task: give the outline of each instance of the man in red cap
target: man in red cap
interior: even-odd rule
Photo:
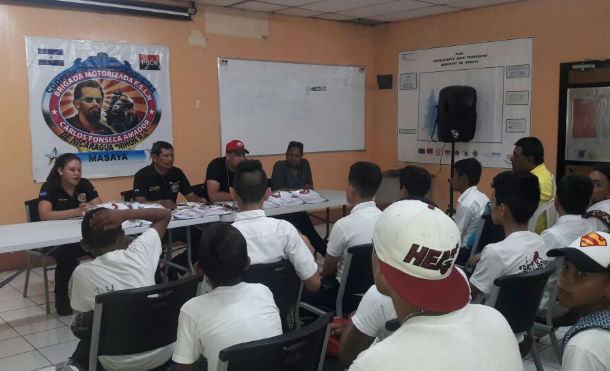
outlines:
[[[207,190],[208,198],[211,202],[228,201],[232,200],[229,189],[233,184],[234,173],[237,166],[245,159],[245,155],[249,153],[242,141],[238,140],[232,140],[226,144],[225,156],[216,158],[210,162],[207,168],[205,186]]]
[[[515,336],[504,317],[493,308],[469,303],[469,291],[467,282],[454,266],[460,244],[460,232],[454,221],[437,208],[415,200],[398,201],[386,208],[378,220],[373,233],[374,251],[372,257],[375,284],[381,293],[390,297],[402,326],[388,337],[359,355],[348,370],[524,370]]]

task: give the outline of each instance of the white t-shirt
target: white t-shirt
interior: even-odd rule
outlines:
[[[600,220],[596,218],[591,217],[586,220],[592,225],[594,231],[609,232],[608,227]],[[600,210],[610,214],[610,199],[608,200],[600,201],[590,207],[587,211]]]
[[[382,212],[377,207],[374,201],[358,203],[351,211],[349,215],[340,219],[334,224],[330,234],[327,246],[327,254],[339,259],[336,276],[337,281],[341,282],[346,258],[345,250],[349,247],[364,244],[371,243],[374,226]]]
[[[367,291],[362,298],[355,314],[351,319],[355,327],[361,332],[370,337],[376,338],[380,341],[389,336],[392,332],[388,331],[385,327],[387,321],[398,318],[390,297],[382,294],[378,290],[374,283]]]
[[[474,233],[489,200],[487,196],[478,190],[476,186],[471,186],[462,193],[458,199],[457,204],[457,208],[454,220],[460,231],[461,235],[461,246],[466,246],[469,238]]]
[[[513,371],[524,370],[516,339],[509,325],[502,315],[493,308],[481,305],[467,304],[463,309],[439,316],[417,316],[410,319],[391,335],[360,354],[349,369],[350,371],[367,370],[440,370],[508,370]]]
[[[313,276],[317,272],[318,267],[312,254],[294,226],[287,221],[266,217],[263,210],[254,210],[252,211],[246,211],[236,214],[233,226],[241,232],[247,243],[248,256],[249,256],[252,264],[264,264],[277,262],[283,259],[288,259],[294,267],[297,274],[301,280],[305,280]]]
[[[178,324],[177,339],[173,357],[173,361],[183,364],[191,364],[197,361],[202,354],[207,360],[209,371],[217,370],[218,355],[221,350],[236,344],[268,338],[282,334],[280,317],[271,292],[267,287],[261,284],[252,284],[242,282],[233,286],[221,286],[216,288],[211,292],[191,299],[182,306]]]
[[[500,242],[487,245],[483,250],[481,254],[481,258],[477,265],[473,274],[470,279],[470,283],[484,293],[489,294],[493,286],[494,280],[505,275],[531,271],[542,267],[547,260],[545,243],[541,237],[535,233],[527,231],[520,231],[512,233]]]
[[[578,371],[582,370],[591,371],[605,371],[610,370],[610,331],[599,328],[591,328],[580,332],[573,336],[569,341],[563,353],[561,371]]]
[[[593,231],[592,227],[587,220],[578,215],[565,215],[558,218],[556,223],[551,227],[543,231],[540,235],[545,243],[547,251],[554,248],[560,248],[569,246],[573,241],[582,236]],[[550,296],[556,284],[558,278],[561,273],[560,267],[550,276],[546,285],[540,305],[540,310],[546,310]],[[567,308],[562,308],[556,303],[557,315],[565,314]],[[547,260],[555,260],[551,257],[547,257]]]
[[[154,276],[162,249],[161,241],[156,230],[151,228],[143,233],[124,249],[112,251],[81,264],[74,270],[71,303],[72,308],[80,312],[89,312],[95,309],[95,296],[107,292],[155,285]],[[131,370],[138,369],[143,370],[158,367],[167,361],[171,356],[173,349],[173,344],[151,351],[131,355],[113,356],[99,356],[99,361],[106,370]]]

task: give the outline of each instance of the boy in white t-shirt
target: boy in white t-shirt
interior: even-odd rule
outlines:
[[[382,177],[381,169],[375,164],[368,162],[357,162],[350,167],[346,192],[346,198],[348,203],[353,206],[350,214],[340,219],[334,224],[330,234],[327,246],[327,253],[325,257],[321,276],[327,280],[326,288],[317,294],[319,300],[306,300],[313,304],[321,304],[334,309],[337,293],[337,289],[344,275],[344,269],[346,257],[346,251],[348,247],[364,244],[371,243],[373,228],[381,212],[377,207],[373,199],[381,183]]]
[[[591,205],[587,211],[587,215],[585,216],[595,231],[599,231],[608,232],[610,229],[610,164],[606,163],[602,163],[594,166],[589,174],[589,178],[592,180],[594,187],[591,199]]]
[[[468,283],[453,265],[459,249],[460,233],[453,220],[438,209],[421,201],[397,201],[384,210],[374,229],[372,262],[375,284],[380,293],[390,297],[401,325],[393,334],[361,353],[351,365],[350,371],[373,370],[522,370],[523,366],[516,340],[509,325],[502,315],[491,307],[469,303]]]
[[[230,224],[218,224],[213,226],[203,235],[199,245],[199,258],[196,265],[197,273],[205,278],[212,287],[212,291],[189,300],[182,306],[179,318],[176,344],[172,360],[177,363],[179,370],[198,370],[197,362],[202,355],[207,361],[207,369],[213,371],[217,369],[219,351],[236,344],[268,338],[282,334],[281,319],[271,291],[265,285],[242,282],[241,276],[250,264],[246,241],[240,232]]]
[[[469,250],[471,247],[468,242],[475,232],[489,200],[487,196],[478,190],[477,185],[480,179],[482,168],[480,162],[474,158],[470,158],[457,161],[454,165],[454,175],[451,177],[450,182],[455,192],[461,193],[457,201],[457,206],[456,213],[453,218],[461,233],[461,239],[460,246]]]
[[[468,261],[469,265],[477,265],[470,279],[470,285],[473,299],[480,293],[488,295],[491,291],[495,279],[505,275],[531,271],[543,267],[547,261],[545,244],[540,236],[527,230],[527,222],[537,209],[540,197],[540,188],[537,177],[527,172],[506,171],[495,176],[492,183],[491,210],[492,221],[496,225],[502,225],[506,238],[502,241],[487,245],[480,254],[472,256]]]
[[[229,188],[231,196],[238,204],[239,208],[233,226],[239,230],[247,242],[248,255],[252,264],[265,264],[287,259],[292,263],[306,290],[314,292],[320,288],[320,277],[313,253],[313,248],[308,247],[304,239],[293,225],[284,220],[267,217],[262,207],[263,203],[270,195],[267,178],[259,160],[245,160],[237,166],[232,187]]]
[[[586,370],[591,371],[605,371],[610,369],[610,234],[602,232],[593,232],[576,239],[567,247],[551,249],[548,253],[552,257],[565,256],[565,264],[558,282],[559,301],[562,306],[571,308],[578,313],[579,319],[564,336],[561,352],[562,356],[561,370],[568,371]]]
[[[162,249],[161,241],[171,217],[170,210],[153,208],[128,210],[109,210],[101,208],[87,212],[82,222],[82,247],[96,258],[79,265],[74,272],[71,302],[71,307],[79,312],[72,326],[73,331],[82,337],[71,359],[75,363],[86,367],[88,363],[90,342],[89,328],[92,323],[96,296],[105,292],[156,285],[154,277]],[[110,356],[98,356],[99,361],[105,370],[147,370],[155,368],[167,362],[171,356],[174,344],[151,351],[132,355]],[[121,225],[125,220],[141,219],[151,221],[153,225],[125,248],[125,235]]]

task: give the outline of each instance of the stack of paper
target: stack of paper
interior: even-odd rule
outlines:
[[[300,190],[296,190],[291,192],[292,195],[297,197],[305,203],[310,204],[325,202],[328,201],[318,193],[313,190],[309,189],[302,189]]]
[[[299,205],[305,202],[294,195],[290,192],[282,191],[277,191],[272,193],[268,200],[267,199],[266,204],[270,206],[266,208],[283,207],[294,206]]]

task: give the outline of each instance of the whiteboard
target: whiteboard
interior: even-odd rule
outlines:
[[[259,61],[238,59],[218,58],[218,65],[221,141],[221,152],[226,143],[234,139],[242,140],[251,155],[272,155],[285,153],[289,141],[296,140],[304,143],[305,152],[365,150],[365,69],[361,67]]]

